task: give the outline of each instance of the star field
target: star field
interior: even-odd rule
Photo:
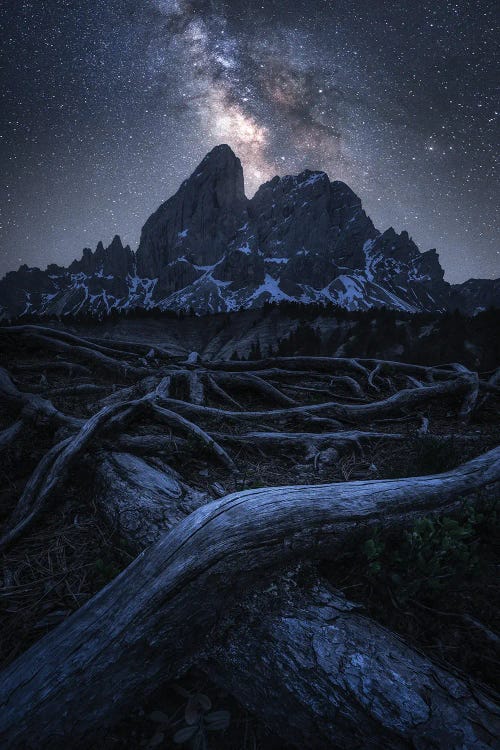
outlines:
[[[296,173],[306,168],[321,169],[352,186],[378,228],[407,229],[423,251],[436,246],[448,281],[500,276],[497,214],[498,176],[496,157],[499,106],[496,77],[497,27],[494,2],[335,0],[228,2],[200,0],[58,0],[6,1],[1,12],[3,48],[0,157],[2,162],[0,258],[1,274],[24,263],[45,267],[50,261],[66,265],[101,239],[107,244],[116,232],[135,249],[141,226],[158,204],[173,194],[211,147],[226,141],[243,161],[247,195],[275,174]]]

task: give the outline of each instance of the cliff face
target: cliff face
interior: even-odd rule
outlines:
[[[381,234],[364,211],[359,198],[344,182],[331,182],[324,172],[305,171],[296,176],[276,177],[262,185],[251,200],[245,198],[242,164],[227,145],[214,148],[174,195],[157,209],[144,225],[136,254],[116,236],[106,249],[100,242],[94,252],[85,248],[82,257],[67,268],[51,265],[44,271],[23,267],[0,280],[0,305],[4,317],[31,312],[62,315],[86,311],[98,313],[139,306],[177,309],[192,308],[202,313],[262,306],[265,301],[333,302],[352,310],[384,305],[407,311],[436,311],[458,308],[470,314],[490,305],[500,306],[499,281],[473,280],[452,287],[443,280],[444,273],[435,250],[421,253],[406,231],[398,235],[391,227]]]
[[[221,145],[209,153],[191,176],[181,186],[178,192],[161,206],[147,221],[142,230],[137,256],[137,270],[139,275],[152,278],[160,276],[162,270],[178,258],[188,255],[193,264],[204,265],[215,263],[222,255],[241,224],[246,220],[247,200],[244,193],[244,181],[241,163],[228,146]]]

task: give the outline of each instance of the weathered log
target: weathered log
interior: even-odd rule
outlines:
[[[259,593],[259,598],[228,622],[225,639],[202,666],[211,678],[228,690],[247,708],[258,715],[282,737],[289,738],[299,748],[357,750],[361,748],[392,750],[469,750],[495,747],[500,731],[500,709],[497,698],[463,677],[449,672],[409,646],[400,638],[362,614],[357,607],[336,594],[324,582],[308,583],[307,590],[296,587],[285,577],[278,581],[272,592]]]
[[[377,526],[389,530],[413,523],[424,514],[454,510],[465,496],[500,480],[500,447],[446,474],[407,479],[259,489],[236,493],[194,511],[144,553],[88,603],[8,667],[0,677],[0,740],[5,748],[77,746],[118,718],[124,709],[161,681],[170,679],[187,668],[209,642],[210,631],[217,626],[230,601],[269,570],[307,555],[316,557],[335,556],[358,543]],[[457,710],[465,702],[463,718],[475,734],[467,734],[468,747],[481,748],[489,746],[482,729],[493,722],[491,703],[478,688],[464,694],[459,683],[454,693],[454,711],[440,709],[444,736],[456,732]],[[432,738],[417,734],[422,723],[408,719],[412,734],[399,747],[431,747]],[[384,711],[375,702],[371,709],[374,719]],[[353,702],[367,694],[361,687]]]
[[[498,709],[491,697],[472,683],[447,671],[410,647],[400,638],[361,614],[358,605],[351,604],[320,580],[298,587],[294,576],[288,573],[270,587],[256,592],[241,606],[236,614],[232,611],[219,627],[223,634],[217,641],[208,660],[197,665],[283,737],[298,747],[338,748],[410,748],[417,739],[419,747],[450,749],[493,747],[500,720]],[[149,477],[143,482],[144,469],[134,467],[127,479],[140,488],[141,502],[129,487],[125,493],[133,522],[119,523],[119,529],[134,549],[141,549],[137,527],[146,528],[147,542],[156,540],[163,529],[174,525],[184,507],[175,496],[170,503],[159,500],[163,512],[167,504],[171,514],[166,520],[151,511],[149,494],[142,510],[142,498],[152,485],[162,493],[163,474],[153,471],[159,478]],[[100,504],[114,523],[113,513],[123,514],[123,500],[117,501],[116,482],[110,482],[112,488]]]

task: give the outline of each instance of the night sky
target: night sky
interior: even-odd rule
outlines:
[[[44,268],[50,262],[66,264],[102,239],[107,245],[116,232],[135,249],[141,226],[162,201],[172,195],[210,148],[226,141],[243,161],[247,196],[272,175],[296,173],[305,168],[322,169],[333,179],[343,179],[357,192],[377,228],[407,229],[423,251],[436,246],[449,282],[500,275],[500,261],[495,220],[498,181],[495,162],[498,118],[495,2],[433,2],[409,0],[317,0],[234,2],[171,0],[3,0],[1,25],[4,61],[2,68],[1,213],[0,274],[26,263]]]

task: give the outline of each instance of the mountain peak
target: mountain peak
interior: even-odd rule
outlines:
[[[210,151],[199,164],[191,176],[183,182],[177,193],[168,200],[151,216],[143,227],[137,257],[138,273],[150,278],[158,277],[162,268],[169,263],[188,254],[197,264],[204,265],[215,262],[245,218],[247,202],[244,192],[244,178],[241,163],[227,144],[221,144]]]
[[[117,234],[106,248],[101,241],[94,252],[88,249],[66,269],[51,265],[45,271],[23,268],[6,276],[0,283],[0,315],[18,315],[28,312],[70,314],[85,311],[101,312],[138,306],[177,309],[192,308],[201,313],[262,306],[266,301],[330,302],[353,310],[385,305],[407,311],[441,311],[458,306],[471,313],[488,304],[499,304],[499,282],[472,281],[452,288],[443,280],[443,272],[435,249],[422,253],[405,230],[398,234],[392,226],[380,233],[365,212],[359,197],[343,181],[331,181],[324,171],[306,169],[297,175],[276,176],[262,185],[250,200],[245,197],[242,164],[228,144],[220,144],[211,150],[173,196],[163,203],[145,222],[136,256]]]
[[[117,233],[116,235],[114,235],[113,239],[109,247],[109,249],[123,249],[123,244],[121,238]]]
[[[212,149],[203,159],[190,177],[181,185],[181,191],[187,187],[198,191],[215,189],[218,194],[217,196],[222,202],[232,204],[234,200],[245,201],[244,188],[244,179],[241,161],[227,144],[220,144]]]
[[[188,185],[194,184],[199,188],[200,185],[206,185],[206,180],[213,181],[227,188],[230,193],[234,192],[242,199],[244,199],[244,182],[243,171],[240,159],[234,153],[230,147],[226,144],[220,144],[212,149],[203,159],[190,177],[182,184],[181,189]]]
[[[208,162],[216,160],[231,160],[236,162],[240,162],[239,158],[235,154],[231,148],[228,144],[223,143],[218,145],[213,148],[206,154],[201,163]]]

